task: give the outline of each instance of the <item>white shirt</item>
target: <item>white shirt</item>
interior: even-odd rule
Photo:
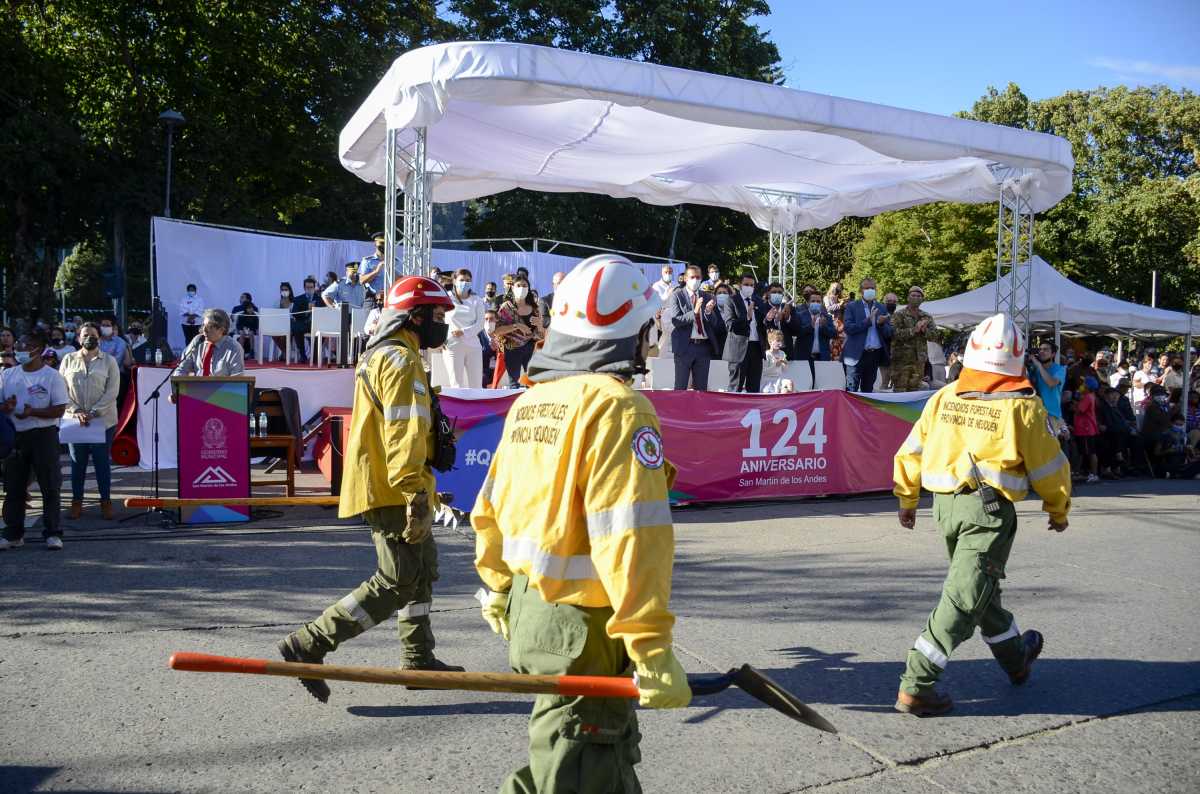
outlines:
[[[1133,405],[1137,409],[1146,397],[1146,385],[1153,382],[1153,377],[1139,368],[1134,374],[1131,380],[1132,384]]]
[[[660,280],[653,283],[653,289],[659,297],[661,302],[665,305],[671,293],[676,285],[674,280],[668,282]]]
[[[1128,371],[1118,370],[1112,373],[1109,378],[1110,386],[1113,388],[1117,388],[1121,379],[1129,377]]]
[[[887,311],[875,302],[868,303],[864,300],[865,316],[868,326],[864,349],[869,350],[882,348],[882,340],[875,321],[878,316],[886,316]],[[873,318],[871,314],[873,308],[877,314]]]
[[[694,319],[691,325],[691,339],[703,340],[708,337],[698,329]],[[685,289],[686,293],[690,304],[694,306],[698,293]],[[702,314],[703,312],[703,306],[695,310],[697,315],[701,317],[701,322],[703,322]]]
[[[447,349],[462,348],[482,349],[478,336],[484,325],[486,308],[482,298],[472,293],[461,299],[457,294],[452,295],[454,308],[446,312],[445,319],[449,326],[449,332],[445,345]],[[462,336],[455,336],[453,331],[462,331]]]
[[[810,315],[813,331],[813,341],[811,349],[811,353],[815,359],[819,355],[820,349],[819,340],[820,342],[820,325],[823,319],[821,315],[812,315],[810,310]]]
[[[196,315],[195,325],[199,325],[205,307],[203,302],[198,295],[194,296],[187,296],[186,293],[179,303],[180,317],[181,324],[189,324],[187,315]]]
[[[0,375],[2,382],[0,389],[0,400],[7,400],[11,397],[16,396],[16,403],[13,412],[9,416],[18,432],[45,427],[53,427],[59,425],[59,419],[37,417],[17,418],[25,405],[38,409],[67,404],[68,398],[66,383],[58,371],[48,366],[44,366],[34,372],[27,372],[19,365],[3,371]]]
[[[740,293],[737,298],[744,301],[746,306],[747,316],[749,323],[749,341],[754,342],[760,341],[758,336],[757,325],[755,314],[755,307],[753,298],[741,298]]]

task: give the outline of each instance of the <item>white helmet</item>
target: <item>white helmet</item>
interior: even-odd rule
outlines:
[[[641,328],[654,317],[661,305],[650,279],[635,265],[623,257],[611,254],[601,254],[583,260],[563,278],[554,292],[551,331],[579,338],[602,340],[614,340],[637,336]]]
[[[963,359],[963,366],[973,370],[1011,376],[1023,376],[1025,372],[1024,361],[1025,352],[1022,337],[1012,320],[1007,314],[999,313],[986,319],[975,328],[970,336]]]

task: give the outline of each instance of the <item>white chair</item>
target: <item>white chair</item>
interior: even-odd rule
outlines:
[[[674,381],[674,363],[673,358],[656,357],[647,359],[649,375],[648,387],[655,390],[672,390]]]
[[[730,387],[729,370],[727,362],[717,359],[713,359],[710,363],[707,387],[707,391],[728,391]],[[673,384],[673,367],[672,369],[672,386]]]
[[[324,361],[322,340],[331,337],[334,341],[335,349],[340,351],[341,309],[336,307],[313,307],[311,314],[311,325],[309,334],[312,338],[312,347],[311,362],[313,366]]]
[[[259,326],[257,344],[257,360],[261,365],[264,361],[264,339],[268,337],[285,336],[285,363],[291,363],[290,309],[282,308],[259,309]]]
[[[811,391],[813,388],[813,382],[812,373],[809,361],[789,361],[786,368],[784,376],[792,381],[795,391],[799,392],[804,391]]]
[[[846,378],[843,364],[839,361],[816,361],[815,366],[815,378],[813,389],[819,391],[844,391],[846,387]]]

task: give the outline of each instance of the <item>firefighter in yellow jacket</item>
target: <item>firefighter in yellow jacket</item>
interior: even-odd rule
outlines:
[[[437,577],[437,551],[432,535],[432,514],[438,508],[432,466],[439,455],[435,398],[423,368],[419,351],[443,345],[448,328],[443,315],[453,304],[443,287],[428,278],[412,276],[401,279],[389,290],[386,305],[357,370],[351,427],[345,455],[338,517],[363,516],[371,528],[378,561],[376,573],[305,626],[279,642],[280,654],[288,661],[318,663],[341,644],[397,613],[402,669],[463,671],[434,657],[434,638],[430,623],[432,584]],[[300,679],[308,691],[323,703],[331,693],[324,679]]]
[[[487,588],[478,594],[486,621],[510,643],[510,664],[517,673],[619,675],[634,667],[642,706],[677,709],[690,703],[691,691],[672,649],[673,616],[669,609],[674,546],[668,491],[674,472],[664,456],[658,418],[650,402],[630,387],[630,379],[644,368],[649,329],[661,303],[642,271],[620,256],[601,255],[582,261],[560,284],[554,295],[552,324],[545,343],[529,363],[529,378],[535,385],[509,408],[501,441],[471,515],[476,534],[476,567]],[[631,700],[539,695],[529,723],[529,764],[506,779],[503,792],[640,791],[633,765],[640,760],[638,728]]]
[[[993,654],[1014,685],[1024,684],[1044,644],[1038,631],[1020,632],[1012,615],[1001,606],[1001,584],[1017,527],[1014,503],[1024,498],[1031,486],[1042,499],[1050,530],[1061,532],[1067,528],[1071,486],[1069,464],[1050,430],[1047,415],[1031,384],[1025,378],[1021,335],[1007,315],[998,314],[982,322],[969,337],[961,377],[930,397],[920,418],[894,458],[894,492],[900,501],[899,522],[906,528],[914,527],[921,486],[934,493],[933,513],[946,541],[950,563],[941,599],[908,655],[895,709],[922,717],[945,713],[953,707],[951,699],[933,688],[954,650],[978,629]]]

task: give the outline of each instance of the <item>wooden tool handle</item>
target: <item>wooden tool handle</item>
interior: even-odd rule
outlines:
[[[176,652],[169,658],[170,669],[196,672],[252,674],[412,686],[421,688],[575,696],[637,698],[638,690],[632,678],[601,676],[543,676],[501,673],[423,671],[386,668],[298,663],[183,652]]]
[[[338,506],[339,496],[274,496],[268,497],[185,498],[128,498],[124,500],[124,506],[132,508],[159,508],[168,509],[186,507],[221,506]]]

